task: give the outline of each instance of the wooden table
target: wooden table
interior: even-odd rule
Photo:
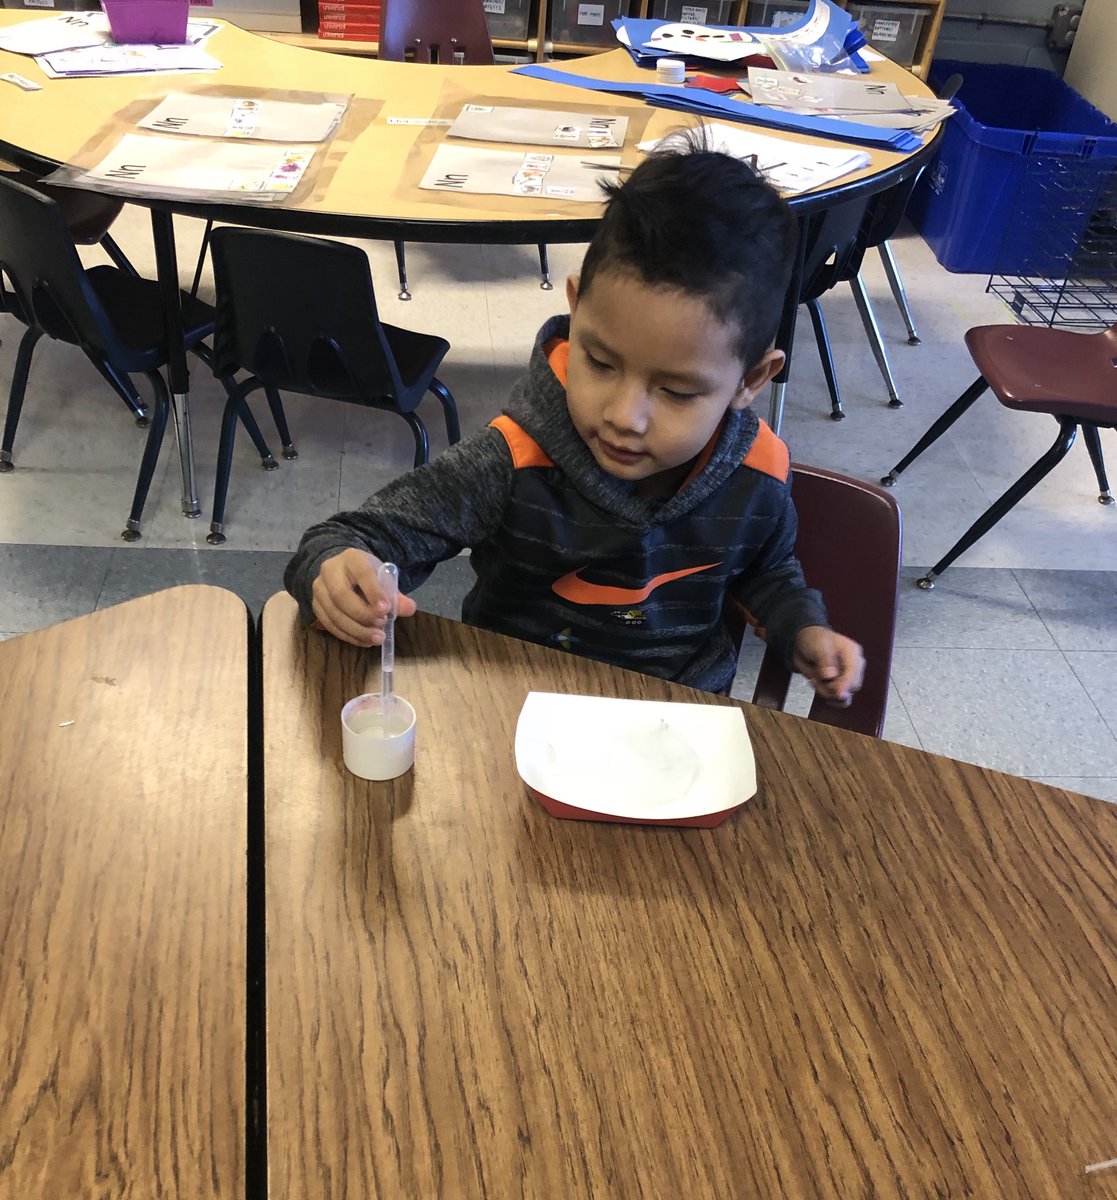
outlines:
[[[528,689],[732,703],[428,616],[401,623],[397,685],[419,711],[415,770],[393,784],[366,784],[343,770],[337,716],[343,701],[375,684],[375,657],[301,628],[291,599],[274,597],[264,612],[268,1115],[271,1198],[651,1197],[684,1198],[1117,1197],[1117,1169],[1086,1174],[1085,1167],[1117,1156],[1117,810],[1103,802],[763,710],[746,710],[758,761],[760,794],[726,824],[712,832],[554,821],[525,795],[511,752],[517,715]]]
[[[0,1023],[3,1051],[0,1079],[0,1196],[5,1200],[240,1200],[245,1191],[246,817],[248,634],[245,606],[231,592],[184,586],[0,644]]]

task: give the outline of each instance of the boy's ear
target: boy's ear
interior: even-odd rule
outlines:
[[[577,275],[571,275],[567,277],[566,286],[566,293],[570,315],[573,316],[578,303],[580,277]]]
[[[766,385],[782,369],[785,359],[785,352],[771,348],[759,361],[744,374],[729,407],[736,410],[747,408]]]

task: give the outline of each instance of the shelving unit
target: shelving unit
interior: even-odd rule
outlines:
[[[623,10],[630,16],[647,17],[655,15],[658,0],[614,0],[603,4],[602,45],[552,39],[552,12],[560,12],[564,0],[533,0],[527,23],[527,36],[520,38],[493,38],[494,49],[500,54],[519,55],[536,62],[577,55],[583,55],[615,48],[609,22]],[[877,9],[926,9],[911,70],[919,77],[926,78],[948,0],[863,0]],[[311,3],[303,7],[303,34],[271,34],[288,43],[342,53],[375,56],[377,49],[376,42],[323,40],[315,35],[317,15]],[[749,0],[731,0],[729,19],[723,23],[743,25],[747,23]],[[801,0],[786,0],[786,9],[804,6]],[[708,0],[695,0],[694,9],[708,7]],[[780,11],[785,7],[773,0],[768,0],[769,7]],[[858,0],[835,0],[844,9]]]

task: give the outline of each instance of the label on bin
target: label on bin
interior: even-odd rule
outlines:
[[[484,11],[489,14],[503,15],[505,12],[505,0],[483,0]]]
[[[577,25],[603,26],[605,14],[605,4],[590,4],[578,3]]]
[[[681,12],[681,21],[685,23],[690,23],[704,25],[706,24],[708,15],[708,9],[704,7],[688,5],[683,5]]]
[[[899,38],[900,30],[900,22],[895,19],[879,18],[873,22],[869,40],[874,41],[895,41]]]

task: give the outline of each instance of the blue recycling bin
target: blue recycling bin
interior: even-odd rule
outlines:
[[[1096,224],[1112,225],[1115,213],[1110,209],[1117,158],[1117,126],[1052,72],[1034,68],[935,60],[928,82],[935,88],[956,71],[965,79],[954,101],[959,110],[946,123],[940,154],[920,178],[907,210],[910,218],[946,269],[952,272],[1065,278],[1074,273],[1089,230]]]

